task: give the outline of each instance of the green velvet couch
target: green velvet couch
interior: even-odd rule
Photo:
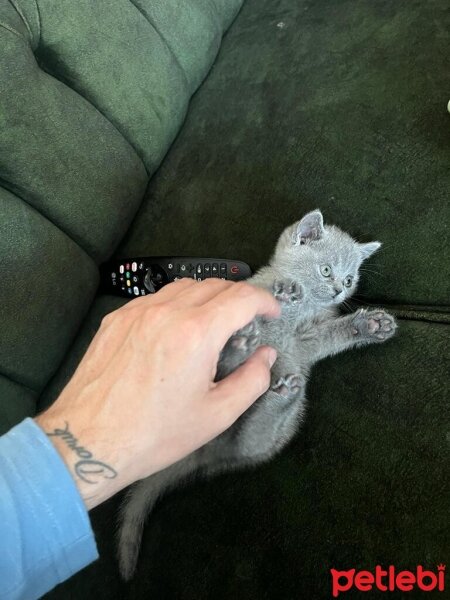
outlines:
[[[257,268],[266,262],[282,229],[307,211],[320,206],[328,223],[335,223],[362,241],[381,240],[384,246],[368,265],[353,305],[382,305],[399,318],[398,335],[387,344],[329,358],[316,366],[308,386],[309,407],[305,423],[289,447],[268,465],[197,482],[173,493],[158,505],[147,525],[136,577],[127,585],[119,580],[113,540],[119,496],[91,512],[101,559],[47,595],[55,599],[116,599],[155,598],[159,600],[284,599],[318,600],[331,598],[330,569],[372,569],[378,564],[407,570],[450,562],[449,430],[450,118],[445,109],[450,93],[448,0],[88,0],[2,0],[0,12],[0,432],[51,404],[70,377],[104,316],[124,301],[98,293],[98,265],[111,256],[183,254],[237,257]],[[424,598],[424,592],[410,592],[408,598]]]

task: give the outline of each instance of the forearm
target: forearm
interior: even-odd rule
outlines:
[[[0,553],[0,596],[1,600],[21,598],[37,598],[84,567],[98,557],[96,546],[86,509],[69,472],[47,437],[31,419],[27,419],[0,438],[0,534],[4,551]]]

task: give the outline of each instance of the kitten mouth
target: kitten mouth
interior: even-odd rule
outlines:
[[[316,294],[313,290],[311,294],[313,301],[323,306],[327,306],[334,305],[338,304],[342,302],[344,298],[340,295],[336,297],[337,296],[325,295],[317,293]]]

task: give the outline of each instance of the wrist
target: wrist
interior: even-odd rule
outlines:
[[[68,414],[60,415],[51,409],[33,419],[36,423],[47,435],[64,462],[75,483],[88,511],[111,497],[121,489],[127,486],[129,482],[123,478],[114,451],[102,444],[95,441],[92,427],[85,428]]]

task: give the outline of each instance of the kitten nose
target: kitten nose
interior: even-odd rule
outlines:
[[[341,284],[335,283],[333,287],[334,287],[335,292],[333,296],[333,298],[336,298],[343,290],[343,288]]]

